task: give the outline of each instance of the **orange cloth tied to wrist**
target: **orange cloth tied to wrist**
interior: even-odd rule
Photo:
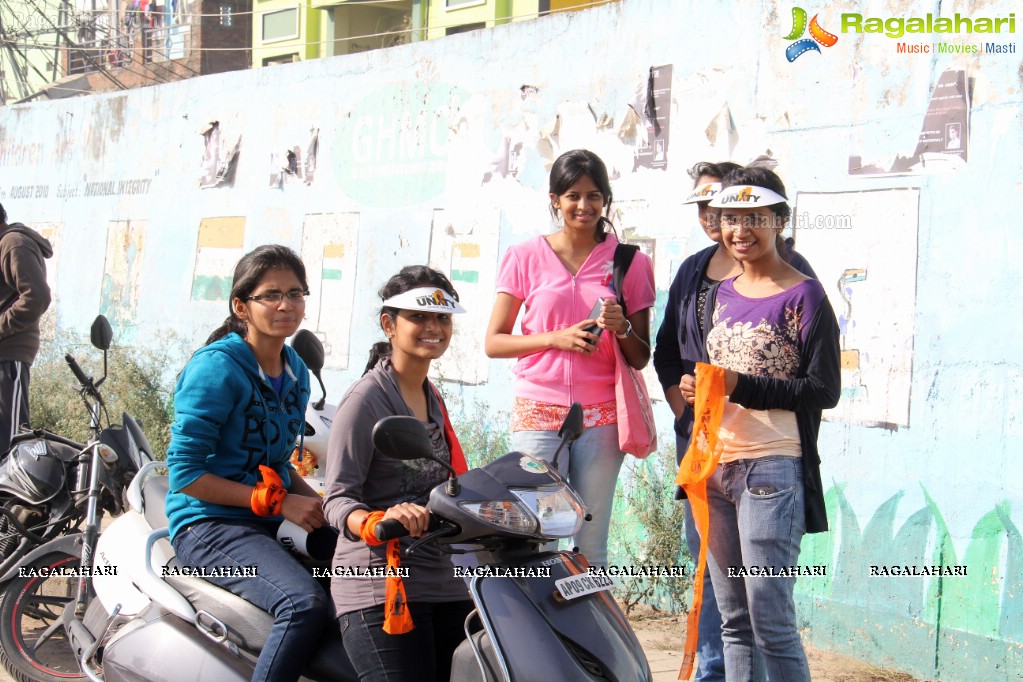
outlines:
[[[717,466],[720,458],[721,446],[718,436],[724,410],[725,394],[725,372],[724,368],[696,362],[695,422],[689,447],[680,464],[676,481],[685,491],[689,500],[694,520],[700,536],[700,547],[695,576],[692,605],[687,618],[687,635],[683,660],[678,679],[687,680],[692,674],[698,643],[698,625],[701,608],[707,554],[709,523],[709,507],[707,499],[706,482]]]
[[[260,464],[259,469],[262,476],[262,481],[256,484],[251,495],[250,504],[252,511],[259,516],[273,516],[280,515],[284,499],[287,493],[282,480],[274,469]]]
[[[384,511],[372,511],[366,517],[360,526],[360,538],[370,546],[378,546],[387,543],[386,551],[388,571],[385,584],[385,618],[383,628],[385,632],[392,635],[410,632],[414,627],[407,601],[406,591],[398,570],[400,566],[400,546],[398,538],[387,541],[378,540],[375,533],[376,526],[384,517]]]

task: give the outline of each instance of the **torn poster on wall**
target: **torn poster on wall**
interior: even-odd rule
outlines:
[[[666,169],[670,127],[671,93],[673,67],[669,64],[650,68],[646,84],[637,93],[637,98],[629,105],[639,116],[647,134],[638,136],[635,152],[635,161],[634,170],[643,167],[655,169]]]
[[[201,168],[200,188],[209,188],[233,184],[240,150],[241,138],[240,134],[232,148],[226,148],[222,142],[222,134],[219,121],[212,121],[200,132],[204,138],[204,151]]]
[[[314,181],[316,167],[318,147],[318,128],[312,127],[309,133],[309,139],[304,152],[300,144],[290,145],[281,152],[272,152],[270,160],[269,180],[268,187],[282,190],[286,183],[301,180],[308,186]]]
[[[853,134],[861,136],[851,139],[848,173],[854,175],[915,174],[949,172],[962,168],[967,160],[968,152],[970,104],[969,81],[964,70],[946,70],[941,75],[932,93],[913,154],[897,153],[891,161],[879,153],[867,151],[871,140],[864,139],[864,135],[877,135],[877,126]]]
[[[307,302],[305,314],[306,327],[314,331],[324,345],[326,368],[341,370],[349,368],[350,335],[353,314],[358,251],[359,213],[341,213],[337,214],[310,214],[305,216],[302,232],[301,256],[306,267],[311,294]]]
[[[119,220],[108,223],[106,251],[101,287],[99,312],[110,319],[111,325],[117,330],[123,340],[131,340],[137,324],[137,315],[147,231],[148,221]]]
[[[500,224],[500,211],[495,208],[482,208],[475,210],[458,211],[441,209],[434,210],[428,265],[449,274],[452,284],[458,292],[460,301],[467,310],[480,313],[464,316],[455,327],[455,336],[446,353],[432,364],[431,374],[438,378],[468,384],[483,384],[489,380],[489,361],[483,347],[488,317],[483,311],[489,311],[493,306],[495,298]]]
[[[192,285],[191,301],[227,301],[231,290],[232,276],[235,265],[243,254],[246,218],[243,216],[205,218],[201,220],[198,235]]]
[[[916,310],[916,274],[920,189],[894,189],[863,192],[814,193],[798,192],[794,214],[800,216],[796,228],[796,249],[809,260],[826,292],[838,320],[840,333],[841,399],[837,407],[824,413],[828,421],[890,429],[909,426]],[[869,229],[883,224],[884,229]]]

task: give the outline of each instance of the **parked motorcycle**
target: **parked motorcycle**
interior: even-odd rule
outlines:
[[[468,584],[476,609],[466,624],[467,633],[477,630],[455,651],[451,679],[459,682],[555,679],[643,682],[652,676],[634,632],[610,595],[611,580],[588,575],[586,559],[573,552],[540,552],[544,543],[576,533],[585,515],[583,504],[551,465],[517,452],[443,483],[431,492],[429,507],[435,519],[430,532],[407,548],[409,553],[428,542],[440,542],[454,553],[456,543],[476,544],[481,567]],[[93,578],[96,595],[83,618],[64,617],[64,624],[81,667],[90,679],[111,682],[230,682],[250,679],[258,653],[272,626],[272,618],[246,601],[192,574],[178,563],[169,541],[164,506],[168,486],[166,477],[154,475],[155,464],[139,471],[128,490],[129,509],[104,532],[96,549],[103,566],[117,567],[117,572],[100,571]],[[433,458],[432,448],[423,424],[411,417],[390,417],[376,426],[373,443],[383,453],[403,459]],[[355,677],[336,629],[328,627],[304,672],[302,680],[352,681]],[[576,407],[564,429],[562,447],[582,431],[582,410]],[[399,523],[379,523],[378,538],[398,537],[407,531]]]
[[[98,381],[86,375],[71,354],[64,356],[81,387],[81,393],[90,414],[89,439],[82,445],[41,430],[15,437],[16,444],[0,467],[0,490],[10,498],[35,505],[37,520],[45,514],[48,519],[23,528],[23,537],[4,563],[0,584],[4,592],[0,607],[0,661],[18,680],[42,680],[63,679],[67,673],[78,674],[77,664],[67,656],[68,647],[60,619],[67,604],[71,615],[83,615],[91,595],[90,575],[97,569],[93,553],[104,511],[116,515],[124,510],[122,493],[139,469],[152,459],[152,449],[138,423],[129,414],[122,414],[122,424],[111,423],[99,387],[107,377],[107,353],[113,334],[105,317],[98,316],[91,329],[91,340],[104,354],[104,374]],[[4,515],[15,528],[21,521],[18,504],[11,504]],[[72,532],[84,523],[84,532]]]
[[[10,448],[0,463],[0,575],[4,574],[34,548],[61,534],[74,531],[84,519],[83,499],[72,494],[72,486],[77,479],[76,489],[83,490],[87,474],[88,458],[80,456],[86,445],[42,429],[15,434]],[[82,384],[80,389],[90,418],[90,437],[95,437],[99,430],[99,401],[86,391],[86,385]],[[105,318],[98,317],[92,327],[92,344],[105,352],[110,340],[110,330]]]

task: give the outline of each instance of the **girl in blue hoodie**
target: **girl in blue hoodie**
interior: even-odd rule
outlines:
[[[175,417],[167,459],[171,487],[166,506],[172,543],[182,564],[206,569],[207,579],[269,612],[276,619],[254,669],[252,680],[297,681],[333,613],[325,591],[276,539],[277,526],[285,518],[310,531],[326,524],[319,496],[294,471],[288,460],[304,427],[304,415],[310,392],[307,367],[285,340],[297,331],[304,315],[308,290],[304,265],[292,249],[268,244],[245,255],[236,266],[229,301],[230,315],[193,356],[180,375],[175,392]]]

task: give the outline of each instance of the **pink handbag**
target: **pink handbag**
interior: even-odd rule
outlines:
[[[657,449],[657,434],[652,405],[643,376],[640,372],[628,364],[616,339],[614,345],[616,360],[615,381],[619,442],[619,446],[622,451],[643,459]]]
[[[613,343],[616,360],[615,381],[619,444],[620,450],[640,458],[644,458],[657,449],[657,435],[652,406],[644,379],[641,373],[628,364],[616,338]],[[634,245],[618,244],[613,259],[613,286],[619,302],[625,312],[626,306],[622,293],[625,274],[639,248]]]

